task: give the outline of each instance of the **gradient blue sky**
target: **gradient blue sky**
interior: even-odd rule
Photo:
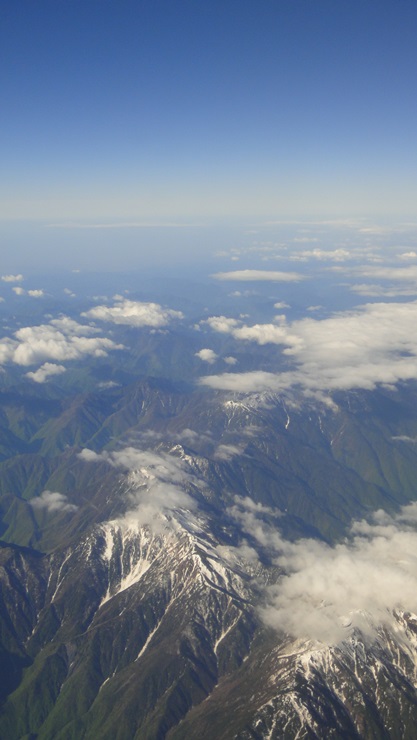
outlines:
[[[223,218],[237,223],[276,218],[322,216],[388,218],[414,218],[417,192],[417,43],[417,2],[411,0],[212,0],[16,0],[2,4],[0,49],[2,74],[1,157],[1,219],[17,222],[90,223],[207,224]],[[6,228],[8,244],[13,243],[11,222]]]

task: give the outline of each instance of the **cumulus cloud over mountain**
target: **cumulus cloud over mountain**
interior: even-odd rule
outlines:
[[[50,377],[64,373],[67,369],[62,365],[47,362],[45,363],[35,371],[26,373],[26,377],[38,383],[44,383]]]
[[[241,455],[243,451],[244,447],[243,445],[225,444],[220,444],[214,451],[214,459],[219,460],[228,461],[237,456]]]
[[[51,513],[63,511],[64,512],[73,512],[77,510],[77,506],[69,503],[66,495],[61,493],[44,490],[39,497],[32,499],[29,503],[33,508],[42,510],[43,509]]]
[[[119,521],[130,527],[138,527],[146,525],[158,529],[166,525],[166,518],[179,509],[186,509],[190,511],[196,509],[197,503],[185,490],[186,484],[203,485],[187,467],[186,463],[182,459],[169,454],[137,449],[133,447],[127,447],[117,451],[97,453],[89,449],[85,449],[78,455],[82,460],[93,463],[106,462],[112,466],[129,472],[129,482],[130,486],[129,503],[131,507]],[[175,521],[169,525],[175,527]]]
[[[297,386],[309,392],[357,388],[372,389],[381,384],[393,385],[397,382],[417,378],[417,338],[415,332],[417,317],[417,301],[403,303],[371,303],[321,320],[310,318],[289,322],[281,317],[279,325],[269,324],[244,325],[241,321],[224,317],[211,317],[206,323],[215,331],[231,334],[235,339],[251,341],[261,345],[268,343],[283,345],[283,355],[292,360],[293,367],[280,373],[266,372],[261,370],[248,373],[228,373],[206,377],[201,382],[210,387],[241,392],[260,391],[269,389],[277,391]]]
[[[89,336],[98,332],[94,327],[82,325],[67,317],[53,320],[48,324],[24,327],[15,331],[12,337],[5,337],[0,340],[0,364],[11,363],[23,366],[27,366],[52,361],[62,362],[68,360],[77,360],[85,356],[104,357],[111,350],[122,349],[121,345],[108,338],[99,336]]]
[[[291,542],[283,538],[271,517],[278,521],[282,513],[256,503],[247,497],[242,499],[235,497],[235,505],[229,509],[229,513],[252,540],[266,550],[281,573],[276,582],[264,587],[265,602],[259,611],[266,624],[293,637],[307,638],[327,644],[336,644],[348,638],[356,627],[370,639],[374,639],[380,626],[394,627],[394,612],[405,610],[417,613],[417,586],[416,563],[417,541],[417,503],[404,506],[395,516],[380,510],[376,511],[368,521],[362,520],[353,523],[344,541],[333,546],[313,538],[304,538]]]
[[[262,614],[267,623],[297,636],[305,635],[327,643],[335,643],[347,638],[356,626],[372,637],[377,625],[393,626],[393,611],[403,609],[417,613],[417,579],[416,574],[417,528],[417,505],[414,503],[404,507],[398,515],[391,516],[381,511],[375,513],[370,523],[363,521],[357,522],[352,526],[347,540],[332,548],[316,540],[307,539],[292,543],[276,543],[281,550],[276,561],[279,566],[283,567],[286,575],[275,585],[267,590],[269,603]]]
[[[136,327],[152,327],[157,328],[165,326],[175,319],[182,319],[183,315],[181,311],[177,311],[169,308],[165,308],[156,303],[135,301],[118,297],[113,306],[100,305],[82,314],[82,316],[112,323],[128,325]]]
[[[347,639],[357,627],[372,641],[381,625],[393,628],[395,611],[405,609],[417,612],[417,579],[415,571],[417,546],[417,504],[413,503],[403,507],[397,514],[391,515],[379,510],[370,517],[369,521],[361,520],[353,523],[343,541],[333,546],[312,538],[289,541],[279,531],[280,521],[284,515],[280,510],[254,501],[249,497],[236,496],[227,513],[238,525],[243,535],[242,542],[235,548],[227,548],[229,555],[235,549],[238,556],[254,563],[258,556],[254,547],[267,551],[279,575],[275,583],[258,584],[264,596],[259,612],[265,624],[294,637],[307,638],[332,645]],[[95,463],[104,462],[126,472],[128,487],[127,511],[116,521],[119,525],[133,528],[149,526],[158,532],[167,527],[175,530],[178,520],[184,510],[192,517],[198,510],[197,500],[191,496],[189,486],[205,486],[185,460],[172,454],[127,447],[116,451],[95,452],[86,448],[78,455],[86,462]],[[219,445],[216,458],[227,460],[243,452],[239,446]],[[248,547],[246,536],[251,538],[252,546]]]

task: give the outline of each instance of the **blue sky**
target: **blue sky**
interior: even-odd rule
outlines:
[[[340,0],[176,0],[17,0],[3,5],[1,13],[2,123],[2,151],[1,218],[17,222],[74,223],[210,223],[229,218],[235,223],[275,218],[324,216],[386,218],[413,218],[417,191],[417,99],[415,93],[417,50],[415,43],[417,5],[412,1]]]

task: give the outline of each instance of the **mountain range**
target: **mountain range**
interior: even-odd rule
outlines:
[[[386,608],[365,598],[369,583],[361,591],[358,559],[383,570],[387,552],[374,556],[380,541],[391,551],[402,537],[413,537],[417,424],[417,389],[409,383],[400,388],[338,393],[332,406],[286,394],[233,394],[160,378],[144,377],[123,386],[104,388],[82,394],[20,387],[4,389],[0,395],[1,418],[0,509],[1,513],[0,630],[2,651],[0,736],[10,738],[262,738],[413,738],[417,721],[417,621],[406,588],[402,604],[388,597]],[[347,578],[338,561],[349,559]],[[398,578],[398,557],[389,572]]]

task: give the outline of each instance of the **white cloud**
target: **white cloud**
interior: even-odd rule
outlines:
[[[290,308],[290,305],[284,301],[282,301],[274,303],[274,308],[279,309],[283,309]]]
[[[274,520],[281,518],[282,514],[279,509],[268,507],[258,502],[253,501],[249,496],[243,498],[236,496],[234,498],[235,503],[226,512],[237,522],[238,522],[244,532],[252,537],[258,544],[267,549],[274,555],[281,544],[282,540],[276,528],[271,522],[271,516]]]
[[[235,290],[228,294],[229,297],[248,297],[257,295],[257,294],[255,290],[247,290],[243,291]]]
[[[18,274],[14,275],[11,274],[7,275],[3,275],[1,276],[1,280],[5,282],[20,282],[24,279],[22,274]]]
[[[308,392],[343,390],[355,388],[373,389],[379,384],[393,385],[398,382],[417,378],[417,336],[415,330],[417,323],[417,301],[405,303],[370,303],[348,312],[335,313],[332,317],[320,320],[311,317],[289,323],[284,322],[277,326],[270,324],[241,327],[235,319],[229,320],[224,317],[209,319],[207,323],[215,330],[231,333],[235,339],[250,340],[262,344],[269,342],[284,346],[283,354],[293,360],[293,368],[281,373],[258,371],[247,373],[230,373],[202,378],[201,383],[215,388],[245,392],[267,390],[280,391],[296,386]]]
[[[57,375],[64,373],[66,369],[63,365],[59,365],[52,363],[44,363],[37,371],[31,372],[26,373],[26,376],[35,382],[39,383],[43,383],[52,376]]]
[[[12,289],[15,293],[15,294],[20,296],[25,294],[25,290],[21,287],[13,287]]]
[[[400,296],[415,296],[417,292],[417,287],[388,287],[376,284],[365,284],[354,284],[350,286],[350,290],[360,295],[370,297],[381,297],[392,298]]]
[[[300,260],[314,259],[322,261],[325,260],[339,262],[343,262],[356,256],[356,253],[351,254],[348,250],[340,248],[335,250],[325,250],[317,248],[312,250],[305,250],[292,255],[290,259],[295,261]]]
[[[223,281],[260,281],[283,282],[298,282],[306,278],[302,275],[295,272],[269,271],[265,270],[251,270],[247,269],[245,270],[226,272],[220,272],[212,275],[213,278]]]
[[[163,528],[168,525],[176,529],[175,513],[177,516],[182,511],[193,511],[197,505],[193,498],[187,493],[186,488],[191,484],[204,488],[205,483],[197,478],[186,462],[182,459],[166,453],[157,453],[130,447],[121,450],[110,452],[105,451],[99,454],[87,449],[82,450],[79,457],[87,462],[97,463],[104,461],[116,468],[121,468],[129,473],[128,478],[130,489],[129,502],[132,506],[119,521],[130,527],[152,526],[156,530]]]
[[[128,300],[119,295],[114,305],[110,306],[100,305],[82,314],[82,316],[108,322],[133,326],[138,327],[143,327],[148,326],[156,328],[165,326],[173,320],[183,318],[183,312],[161,307],[159,304]]]
[[[152,451],[139,449],[131,446],[122,449],[108,452],[97,453],[85,447],[79,454],[79,457],[90,462],[97,462],[104,461],[116,468],[121,468],[130,471],[136,471],[143,474],[145,480],[156,477],[160,480],[172,481],[176,483],[185,481],[187,477],[184,472],[183,460],[167,453],[157,453]]]
[[[231,356],[228,356],[223,358],[225,363],[231,366],[235,365],[238,361],[235,357]]]
[[[417,282],[417,265],[411,265],[404,267],[396,267],[372,265],[368,265],[352,270],[352,274],[361,276],[362,277],[369,277],[379,279],[384,279],[394,281],[405,281],[415,283]]]
[[[206,324],[212,329],[217,332],[224,333],[233,333],[234,329],[239,326],[241,322],[237,319],[232,318],[228,318],[224,316],[215,316],[202,321],[201,324]]]
[[[228,510],[234,518],[240,521],[245,521],[245,517],[248,512],[256,514],[257,516],[265,514],[277,517],[281,517],[282,513],[279,509],[267,506],[259,502],[256,502],[248,496],[244,497],[240,497],[236,495],[234,498],[235,505]],[[265,542],[265,537],[263,534],[262,538]]]
[[[55,319],[51,319],[50,324],[51,326],[69,336],[86,336],[99,333],[99,330],[94,326],[81,324],[67,316],[61,314],[60,318]]]
[[[90,337],[85,335],[98,332],[95,328],[81,325],[67,317],[62,317],[47,324],[21,328],[14,333],[13,338],[5,337],[0,340],[0,364],[7,362],[25,366],[53,361],[62,362],[68,360],[76,360],[86,356],[102,357],[107,355],[108,351],[122,349],[122,346],[105,337]]]
[[[417,254],[413,249],[412,251],[406,252],[399,255],[399,258],[402,259],[406,260],[413,259],[417,259]]]
[[[331,547],[317,540],[305,539],[290,543],[283,540],[273,532],[265,533],[265,524],[262,525],[261,540],[276,550],[275,562],[286,573],[277,583],[267,589],[268,605],[261,613],[267,623],[294,636],[315,639],[328,644],[334,644],[346,639],[357,627],[372,637],[378,625],[393,626],[393,613],[396,609],[417,613],[417,504],[413,503],[403,508],[399,514],[391,516],[381,511],[375,512],[371,522],[356,522],[352,527],[346,541]],[[257,538],[258,529],[254,526],[251,534]]]
[[[230,334],[236,339],[254,341],[261,345],[269,343],[278,344],[286,344],[298,341],[296,337],[291,337],[286,326],[282,326],[285,321],[285,316],[276,317],[280,321],[280,326],[273,324],[258,324],[251,326],[244,325],[240,319],[229,318],[222,316],[209,317],[209,318],[200,323],[206,324],[216,332]]]
[[[217,460],[224,461],[228,461],[237,456],[241,455],[243,451],[243,445],[223,444],[219,444],[215,450],[213,456]]]
[[[36,509],[45,509],[50,513],[61,511],[66,512],[73,512],[77,510],[78,506],[68,503],[67,496],[58,492],[52,492],[45,489],[40,496],[29,501],[31,506]]]
[[[212,437],[210,431],[203,432],[196,432],[194,429],[186,428],[176,433],[172,436],[174,440],[184,442],[185,444],[189,444],[194,445],[202,443],[206,444],[207,443],[212,444]]]
[[[281,574],[275,583],[264,586],[265,604],[258,610],[265,623],[296,638],[316,640],[328,645],[337,644],[349,638],[354,630],[359,629],[365,637],[376,638],[379,626],[389,627],[398,633],[398,624],[394,614],[403,611],[417,613],[417,503],[406,505],[396,514],[392,516],[381,510],[374,513],[368,521],[363,520],[354,522],[342,542],[332,546],[316,539],[307,538],[291,541],[284,539],[278,529],[281,512],[254,502],[249,497],[241,498],[235,496],[234,505],[227,510],[229,514],[240,526],[242,531],[266,551]]]
[[[253,371],[244,373],[224,373],[205,377],[200,380],[201,384],[205,385],[214,389],[223,390],[239,393],[250,393],[268,391],[281,391],[290,387],[291,383],[285,384],[282,380],[280,375],[264,371]]]
[[[299,343],[298,336],[289,334],[287,327],[282,326],[282,319],[283,317],[279,317],[281,323],[280,327],[275,324],[256,324],[252,326],[248,326],[244,325],[233,330],[232,335],[239,340],[243,340],[254,341],[260,345],[270,344],[289,344],[290,346]]]
[[[217,360],[218,356],[212,349],[206,348],[204,348],[194,354],[196,356],[203,361],[212,364]]]
[[[78,457],[86,462],[93,462],[97,463],[103,461],[111,463],[108,458],[108,453],[97,453],[87,448],[83,448],[81,452],[79,453]]]
[[[117,387],[120,387],[120,383],[113,381],[109,380],[111,381],[103,381],[99,383],[97,387],[104,390]]]
[[[44,290],[40,289],[34,289],[32,290],[28,290],[27,293],[29,296],[37,298],[43,297],[45,295]]]

